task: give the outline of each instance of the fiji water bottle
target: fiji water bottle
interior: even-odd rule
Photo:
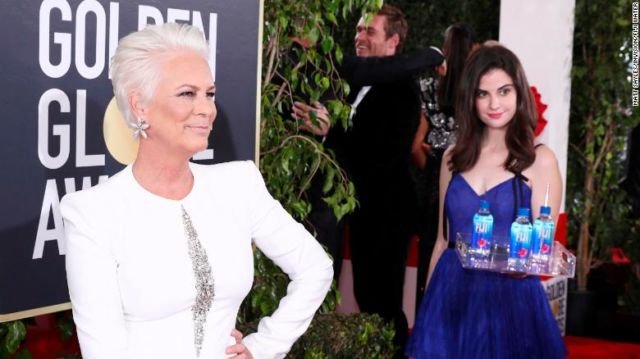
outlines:
[[[525,271],[528,265],[531,246],[532,232],[532,226],[529,220],[530,210],[529,208],[519,208],[517,212],[517,216],[511,227],[510,242],[508,265],[509,269],[515,271]]]
[[[533,263],[543,265],[547,264],[551,255],[554,235],[554,222],[550,214],[551,210],[549,206],[541,206],[540,215],[533,223],[533,231],[531,251],[531,258]]]
[[[481,262],[488,261],[489,257],[492,239],[493,221],[493,217],[489,210],[490,206],[489,202],[485,200],[481,200],[479,209],[473,218],[473,228],[471,242],[471,259],[476,262]]]

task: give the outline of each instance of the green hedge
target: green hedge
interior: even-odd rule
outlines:
[[[379,316],[361,313],[347,315],[335,313],[317,314],[306,333],[297,341],[286,358],[295,359],[352,359],[356,358],[371,359],[381,359],[392,358],[394,351],[393,342],[394,330],[390,324],[385,324]],[[256,322],[239,327],[242,332],[254,332],[256,327]]]

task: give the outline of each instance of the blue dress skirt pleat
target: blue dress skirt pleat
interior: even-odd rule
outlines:
[[[566,358],[566,349],[556,321],[550,309],[546,295],[538,277],[515,278],[504,274],[463,269],[454,250],[446,249],[437,264],[418,313],[415,326],[405,350],[407,355],[415,359],[432,358],[494,358],[498,359],[523,358]]]

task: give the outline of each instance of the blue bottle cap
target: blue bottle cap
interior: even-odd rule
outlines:
[[[521,216],[525,217],[529,217],[530,215],[530,209],[528,208],[518,208],[517,212],[517,216],[519,217]]]
[[[540,214],[543,215],[550,215],[551,211],[551,208],[548,206],[541,206],[540,210]]]
[[[490,209],[490,205],[489,201],[485,200],[480,200],[480,208],[483,209]]]

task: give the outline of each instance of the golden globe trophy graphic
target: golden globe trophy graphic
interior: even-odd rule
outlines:
[[[133,131],[126,123],[122,115],[117,106],[115,98],[112,98],[105,111],[103,126],[103,134],[107,150],[115,160],[122,164],[127,165],[133,163],[136,157],[139,144],[138,139],[134,137]]]

